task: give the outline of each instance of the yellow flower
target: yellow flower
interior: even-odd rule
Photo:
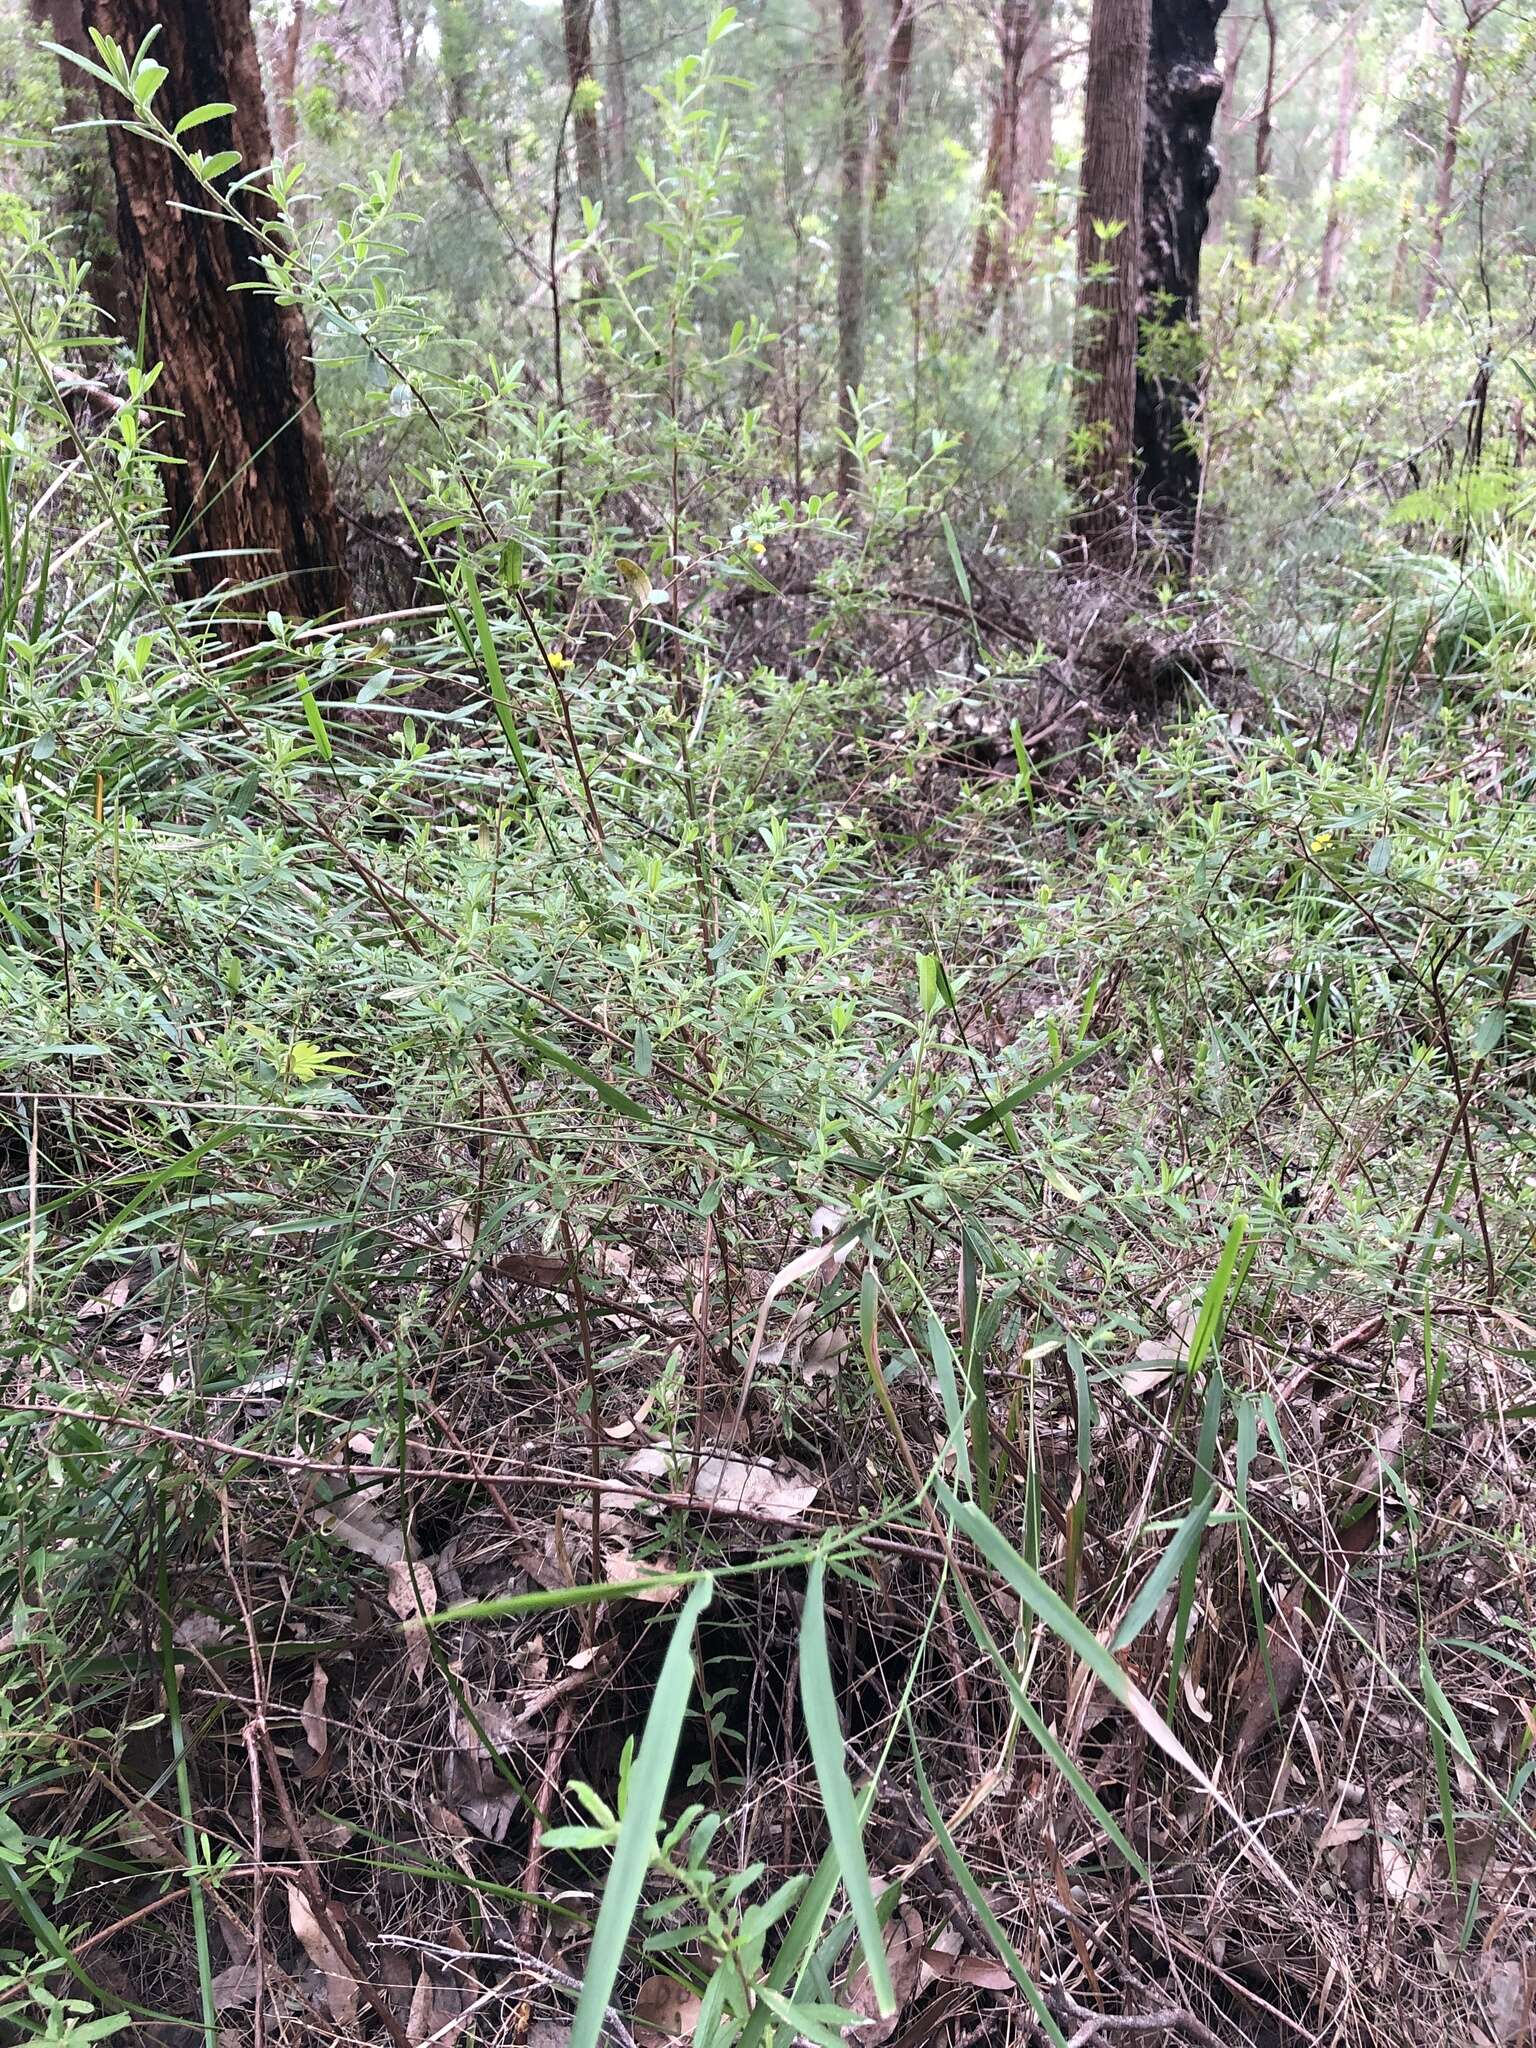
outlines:
[[[1321,850],[1333,843],[1335,835],[1330,831],[1325,830],[1314,836],[1311,842],[1311,851],[1316,852]]]
[[[547,658],[549,667],[557,673],[562,672],[571,666],[569,658],[560,648],[555,648],[549,651]]]

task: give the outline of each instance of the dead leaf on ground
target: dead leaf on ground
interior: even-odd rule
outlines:
[[[1317,1847],[1320,1852],[1344,1848],[1363,1839],[1371,1831],[1369,1817],[1361,1816],[1342,1816],[1329,1823],[1322,1831],[1318,1838]]]
[[[934,1946],[922,1952],[922,1985],[935,1981],[965,1984],[977,1989],[1006,1992],[1013,1988],[1013,1980],[1005,1965],[994,1958],[972,1954],[951,1954]]]
[[[126,1305],[131,1293],[131,1274],[125,1271],[95,1296],[83,1303],[77,1313],[80,1321],[106,1318],[117,1313]]]
[[[429,2041],[433,2048],[450,2048],[463,2031],[475,1993],[470,1983],[436,1983],[427,1969],[423,1966],[415,1986],[406,2025],[407,2038],[412,2048],[423,2048]]]
[[[317,1757],[325,1756],[328,1746],[328,1723],[325,1710],[328,1687],[328,1675],[318,1660],[314,1665],[312,1677],[299,1717],[305,1737]]]
[[[605,1550],[603,1562],[603,1575],[606,1582],[614,1584],[626,1584],[651,1577],[674,1568],[665,1560],[645,1561],[637,1560],[628,1545],[620,1543]],[[646,1604],[667,1604],[677,1599],[680,1589],[677,1585],[645,1586],[632,1597]]]
[[[815,1499],[820,1487],[793,1471],[778,1473],[769,1461],[712,1456],[701,1459],[693,1476],[693,1496],[726,1509],[741,1510],[786,1521],[798,1520]]]
[[[644,1981],[636,1997],[632,2015],[632,2028],[638,2048],[664,2048],[666,2044],[690,2038],[695,2030],[702,2007],[702,1998],[689,1988],[666,1976],[654,1975]]]
[[[349,2026],[356,2019],[360,1987],[321,1927],[304,1892],[292,1883],[287,1888],[290,1925],[312,1963],[324,1979],[326,2002],[332,2018],[340,2025]]]
[[[894,2010],[889,2017],[881,2018],[866,1962],[861,1962],[848,1979],[841,1999],[846,2008],[873,2023],[859,2028],[856,2037],[862,2048],[877,2048],[895,2033],[906,2005],[921,1987],[924,1968],[924,1931],[921,1919],[912,1907],[902,1907],[892,1918],[886,1929],[884,1946],[894,1997]]]
[[[403,1558],[390,1566],[388,1572],[388,1599],[391,1609],[403,1623],[408,1664],[419,1685],[423,1682],[430,1659],[428,1633],[422,1617],[435,1614],[438,1604],[437,1588],[429,1567],[419,1559],[408,1564]]]
[[[344,1546],[386,1569],[404,1559],[405,1545],[402,1529],[382,1514],[377,1502],[378,1485],[371,1485],[341,1499],[322,1522],[322,1527]]]
[[[172,1640],[177,1647],[192,1650],[206,1649],[219,1642],[224,1634],[224,1624],[215,1617],[205,1613],[194,1613],[183,1618],[175,1627]]]
[[[817,1497],[819,1486],[794,1470],[777,1471],[770,1462],[710,1454],[691,1466],[686,1451],[669,1451],[660,1446],[647,1446],[626,1459],[623,1469],[638,1477],[659,1480],[669,1492],[690,1493],[694,1499],[717,1507],[790,1522],[798,1520]]]
[[[228,1966],[211,1978],[210,1987],[215,2013],[255,2004],[259,1980],[257,1967],[253,1961],[242,1961]]]

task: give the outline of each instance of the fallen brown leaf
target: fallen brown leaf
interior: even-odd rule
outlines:
[[[408,1563],[402,1558],[388,1567],[388,1599],[391,1610],[403,1621],[408,1665],[419,1685],[423,1682],[430,1659],[430,1644],[422,1616],[435,1614],[438,1604],[437,1586],[430,1570],[420,1559]]]
[[[312,1963],[324,1979],[326,2002],[332,2018],[341,2026],[350,2026],[358,2014],[359,1986],[321,1927],[303,1891],[292,1883],[287,1888],[290,1925]]]
[[[702,2008],[701,1997],[689,1988],[666,1976],[653,1975],[643,1982],[636,1997],[632,2018],[632,2028],[638,2048],[664,2048],[667,2044],[692,2037]]]
[[[325,1710],[328,1687],[328,1674],[318,1661],[314,1664],[311,1682],[300,1712],[300,1721],[306,1739],[317,1757],[324,1756],[328,1747],[328,1723]]]

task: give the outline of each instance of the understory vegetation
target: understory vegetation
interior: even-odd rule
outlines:
[[[1329,325],[1230,239],[1208,250],[1200,422],[1206,485],[1192,559],[1154,531],[1133,570],[1070,556],[1069,149],[1059,149],[1007,321],[882,289],[842,496],[833,416],[787,397],[826,337],[739,278],[768,259],[826,298],[822,223],[743,209],[765,174],[735,130],[739,26],[727,11],[645,72],[656,91],[622,241],[594,208],[559,225],[564,301],[455,308],[426,160],[376,155],[315,79],[301,108],[329,182],[288,181],[266,288],[307,306],[360,592],[350,617],[296,619],[243,581],[244,629],[176,581],[150,362],[104,330],[38,150],[0,195],[1,794],[0,2035],[15,2042],[733,2045],[1527,2040],[1535,1886],[1536,988],[1536,492],[1527,463],[1529,239],[1457,254],[1489,287],[1419,322],[1370,295],[1394,241],[1362,208],[1355,300]],[[936,119],[890,232],[912,249],[974,203]],[[51,131],[53,75],[12,23],[17,130]],[[142,63],[121,65],[124,109],[188,162]],[[1279,188],[1254,203],[1280,252],[1310,213]],[[542,104],[513,132],[532,162],[561,114]],[[446,199],[495,234],[495,185]]]

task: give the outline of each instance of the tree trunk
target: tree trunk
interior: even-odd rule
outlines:
[[[863,0],[840,0],[841,67],[840,118],[840,197],[837,256],[837,366],[838,388],[837,423],[841,438],[837,457],[836,486],[840,496],[851,494],[858,470],[852,442],[858,428],[854,393],[862,381],[864,354],[865,276],[864,170],[866,153],[866,79]]]
[[[1265,202],[1268,198],[1272,156],[1273,114],[1278,26],[1272,0],[1264,0],[1262,9],[1267,41],[1265,79],[1255,132],[1254,187],[1254,211],[1250,235],[1249,260],[1256,267],[1259,263],[1263,239]]]
[[[1227,12],[1222,48],[1221,137],[1218,156],[1220,175],[1210,212],[1210,235],[1214,237],[1224,232],[1231,213],[1232,199],[1237,187],[1235,155],[1237,136],[1236,83],[1246,44],[1244,17],[1234,9]]]
[[[608,55],[608,69],[611,81],[608,153],[610,170],[621,191],[628,186],[628,113],[627,78],[621,0],[606,0]]]
[[[1343,244],[1343,218],[1341,192],[1348,170],[1352,126],[1356,108],[1357,40],[1360,16],[1358,10],[1349,20],[1342,53],[1330,171],[1329,202],[1321,250],[1316,298],[1318,313],[1327,316],[1336,289]]]
[[[1472,51],[1473,25],[1470,19],[1466,31],[1457,37],[1453,47],[1451,80],[1430,216],[1429,236],[1419,293],[1418,316],[1423,321],[1432,311],[1440,279],[1446,224],[1451,208]]]
[[[1053,80],[1056,64],[1049,13],[1049,0],[1045,0],[1028,54],[1025,83],[1018,111],[1015,194],[1012,212],[1012,240],[1015,253],[1028,240],[1039,207],[1039,187],[1051,176],[1054,162],[1053,111]]]
[[[268,43],[268,73],[273,147],[279,157],[286,158],[296,147],[298,136],[296,97],[299,59],[302,46],[305,0],[293,0],[287,20],[275,28]]]
[[[562,24],[568,83],[572,98],[570,121],[574,138],[579,190],[584,198],[598,204],[602,198],[603,172],[596,83],[593,68],[591,25],[595,0],[562,0]]]
[[[1195,379],[1201,254],[1218,168],[1210,137],[1224,81],[1217,65],[1217,25],[1227,0],[1152,0],[1143,169],[1141,253],[1141,308],[1145,329],[1136,393],[1137,496],[1142,509],[1158,518],[1167,536],[1188,555],[1200,493],[1200,459],[1190,429],[1198,397]]]
[[[325,459],[306,324],[299,306],[279,303],[268,289],[255,236],[208,212],[204,191],[161,145],[114,124],[108,137],[118,196],[119,243],[134,304],[144,306],[148,358],[162,365],[153,400],[166,413],[156,430],[157,446],[177,459],[163,470],[178,582],[191,597],[259,578],[247,610],[257,617],[271,608],[312,618],[345,607],[348,591],[340,526]],[[243,177],[270,162],[271,150],[248,0],[87,0],[85,22],[133,53],[158,23],[154,55],[169,71],[154,105],[167,124],[209,102],[233,102],[235,114],[202,124],[196,140],[205,154],[237,148]],[[255,227],[269,226],[271,214],[255,190],[246,186],[232,202]],[[103,85],[102,112],[120,125],[127,103]]]
[[[63,121],[73,132],[59,138],[59,147],[69,155],[65,188],[71,236],[89,266],[85,286],[109,333],[122,334],[128,315],[126,282],[111,230],[106,196],[110,183],[107,151],[100,133],[82,130],[79,125],[93,118],[96,110],[88,76],[66,57],[58,60]],[[81,0],[29,0],[34,24],[45,38],[75,55],[95,59],[83,25]]]
[[[879,208],[886,198],[895,175],[899,156],[900,135],[909,95],[915,42],[917,0],[891,0],[892,18],[883,107],[879,123],[871,185],[872,206]]]
[[[1105,562],[1126,562],[1132,553],[1131,474],[1135,402],[1142,197],[1142,162],[1150,0],[1093,0],[1087,66],[1084,144],[1078,226],[1078,316],[1074,350],[1078,422],[1074,480],[1080,501],[1073,525],[1090,556]],[[1099,229],[1119,228],[1105,240]]]
[[[983,212],[973,249],[971,283],[973,291],[995,296],[1006,286],[1011,272],[1011,247],[1017,210],[1020,164],[1019,154],[1026,60],[1031,48],[1033,24],[1029,0],[1002,0],[997,22],[1002,72],[994,108],[983,187]]]

